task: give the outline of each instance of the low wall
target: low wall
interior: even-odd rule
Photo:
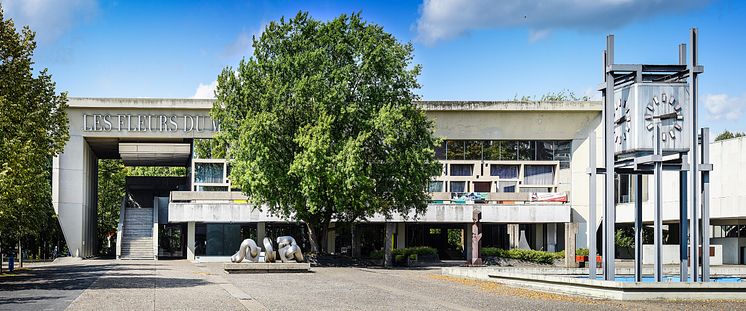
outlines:
[[[680,264],[680,254],[679,245],[662,245],[662,264]],[[713,245],[715,244],[709,246],[714,252],[713,256],[710,256],[710,265],[712,266],[723,265],[723,245]],[[653,265],[655,256],[654,251],[654,245],[643,245],[643,264],[649,265]]]

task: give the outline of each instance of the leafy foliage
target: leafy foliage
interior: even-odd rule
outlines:
[[[318,236],[324,236],[332,218],[349,222],[379,213],[389,217],[396,212],[405,215],[411,211],[424,212],[428,199],[427,188],[430,178],[440,172],[440,164],[433,158],[436,140],[433,136],[433,124],[413,102],[419,98],[412,91],[420,87],[416,79],[421,67],[412,64],[412,45],[400,43],[380,26],[363,22],[358,14],[342,15],[328,23],[315,20],[306,13],[298,13],[293,19],[270,23],[260,37],[253,40],[254,54],[250,59],[241,61],[237,69],[227,68],[219,75],[212,117],[221,122],[221,131],[215,139],[229,144],[228,157],[232,163],[231,179],[256,205],[267,205],[271,212],[286,218],[302,220],[308,227],[312,251],[319,251]]]
[[[520,96],[520,98],[517,94],[514,98],[514,101],[589,101],[591,97],[587,96],[578,97],[574,92],[568,89],[564,89],[557,92],[549,92],[544,94],[540,97],[535,96]]]
[[[740,132],[731,132],[727,130],[725,130],[725,131],[719,134],[715,139],[715,141],[719,141],[729,139],[746,136],[746,133]]]
[[[98,219],[97,234],[102,246],[107,245],[103,242],[116,231],[119,220],[120,207],[125,193],[125,167],[121,160],[99,160],[98,165],[98,204],[97,213]],[[111,255],[112,250],[101,247],[101,253]]]
[[[65,110],[67,106],[67,93],[55,93],[55,85],[46,69],[34,74],[32,57],[36,47],[35,34],[26,25],[20,32],[16,32],[13,21],[5,18],[0,7],[0,234],[15,236],[19,240],[26,235],[38,235],[42,227],[52,218],[51,189],[51,158],[60,153],[69,137],[68,130],[68,120]]]
[[[490,247],[481,248],[480,256],[491,257],[507,258],[543,264],[551,264],[557,259],[564,259],[564,252],[548,252],[532,250],[516,249],[505,250],[500,248]]]

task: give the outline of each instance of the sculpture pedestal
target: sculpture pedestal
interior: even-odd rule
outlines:
[[[270,263],[263,263],[248,262],[244,263],[224,263],[224,271],[229,274],[246,273],[296,273],[311,272],[310,263],[296,263],[292,262],[284,263],[280,262]]]

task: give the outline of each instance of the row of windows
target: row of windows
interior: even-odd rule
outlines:
[[[439,147],[435,149],[436,158],[440,160],[523,160],[552,161],[569,162],[571,157],[571,141],[567,140],[558,141],[550,140],[446,140]]]

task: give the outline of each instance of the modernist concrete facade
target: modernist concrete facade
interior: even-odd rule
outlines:
[[[597,146],[602,146],[601,102],[504,102],[424,101],[417,103],[436,124],[436,135],[446,139],[442,149],[435,152],[444,165],[443,175],[434,177],[431,189],[433,200],[426,213],[416,218],[396,217],[388,223],[395,227],[396,247],[433,243],[432,237],[444,237],[447,230],[460,230],[463,236],[470,236],[471,210],[481,209],[487,243],[502,247],[518,247],[524,244],[531,248],[556,251],[587,247],[588,221],[588,187],[589,134],[596,130]],[[64,151],[54,160],[53,199],[69,249],[74,256],[89,257],[95,253],[96,197],[96,172],[98,159],[122,159],[127,166],[182,166],[188,168],[188,176],[171,186],[147,192],[146,186],[133,184],[131,195],[137,206],[153,208],[153,253],[157,257],[159,253],[158,231],[174,230],[183,237],[181,256],[193,259],[213,253],[222,254],[235,251],[229,245],[209,246],[210,235],[237,242],[244,236],[260,238],[282,228],[288,221],[268,214],[262,207],[249,206],[239,192],[231,191],[225,159],[195,158],[193,151],[196,140],[210,138],[220,127],[208,117],[213,101],[185,99],[70,98],[69,110],[71,138]],[[719,183],[721,179],[741,181],[741,159],[741,140],[713,143],[712,156],[714,162],[712,212],[713,224],[738,224],[739,219],[746,219],[744,208],[739,208],[739,187]],[[674,184],[676,176],[666,177],[664,217],[670,222],[677,219],[678,207]],[[365,245],[372,235],[358,234],[357,240],[347,241],[338,225],[328,238],[330,249],[344,251],[342,244]],[[620,203],[617,210],[618,223],[632,222],[630,203]],[[384,226],[383,217],[374,217],[360,226]],[[723,237],[722,244],[713,239],[714,244],[733,245],[733,238]],[[122,212],[133,205],[123,198]],[[597,166],[601,166],[602,150],[597,150]],[[652,213],[645,209],[645,221],[652,221]],[[122,226],[127,222],[123,214],[119,231],[128,232]],[[205,172],[213,172],[206,178],[200,176]],[[724,258],[734,255],[724,251]],[[742,241],[736,236],[736,247]]]

